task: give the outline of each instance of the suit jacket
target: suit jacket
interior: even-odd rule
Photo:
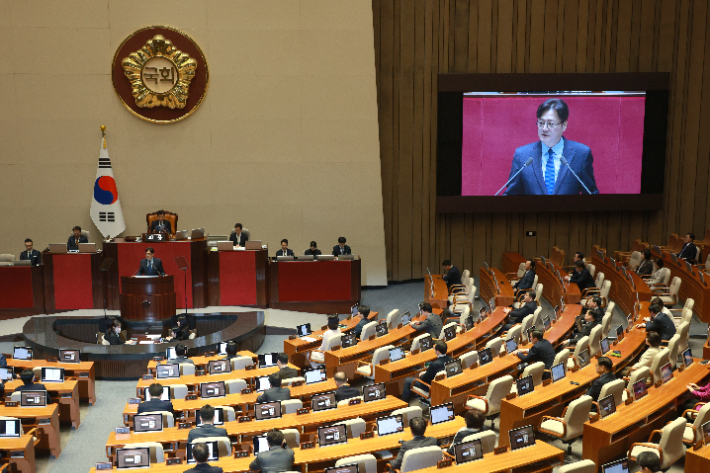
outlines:
[[[590,336],[591,332],[593,328],[601,323],[596,319],[590,322],[583,322],[581,330],[576,332],[570,340],[569,340],[571,345],[575,345],[580,339],[586,336]]]
[[[663,340],[669,340],[676,332],[676,328],[674,323],[665,313],[661,312],[654,317],[651,321],[646,323],[646,331],[648,332],[653,331],[658,332]]]
[[[159,399],[152,399],[148,401],[144,401],[140,403],[137,410],[137,414],[141,414],[147,412],[167,412],[172,414],[175,419],[177,417],[175,412],[171,401],[163,401]]]
[[[281,446],[271,446],[269,451],[260,453],[249,465],[249,470],[258,471],[260,470],[265,472],[274,473],[278,472],[291,471],[294,461],[294,451],[287,447],[285,448]]]
[[[283,387],[273,387],[266,390],[257,397],[257,401],[258,403],[279,401],[288,400],[291,398],[290,393],[290,389]]]
[[[295,256],[293,250],[289,249],[286,250],[286,252],[285,254],[283,249],[276,251],[276,256]]]
[[[642,275],[651,275],[654,269],[652,260],[649,260],[643,259],[637,269],[637,274]]]
[[[217,427],[211,424],[202,424],[204,425],[190,429],[188,436],[188,443],[192,443],[196,439],[210,437],[228,437],[227,430],[223,428]]]
[[[535,274],[535,270],[531,269],[525,273],[523,277],[515,284],[515,288],[520,289],[531,289],[534,282]]]
[[[122,345],[126,343],[121,339],[121,338],[119,334],[112,330],[109,330],[109,331],[105,333],[105,340],[107,340],[110,344],[111,345]]]
[[[16,393],[17,392],[22,391],[47,391],[45,385],[38,383],[31,383],[33,384],[25,385],[21,385],[15,388]],[[48,398],[48,403],[50,402]]]
[[[285,366],[278,371],[279,375],[282,380],[299,376],[298,370],[295,369],[288,366]]]
[[[160,224],[161,223],[157,220],[156,220],[151,223],[150,229],[150,233],[157,233],[157,229]],[[172,233],[172,230],[170,221],[164,219],[163,224],[167,232],[168,233]]]
[[[142,259],[139,266],[138,274],[143,275],[160,275],[164,276],[165,272],[163,269],[161,260],[154,257],[152,260],[152,270],[149,266],[147,259]]]
[[[189,340],[190,333],[190,329],[189,326],[185,326],[180,328],[173,338],[173,340]]]
[[[338,256],[342,254],[346,255],[350,255],[351,253],[351,248],[347,245],[346,244],[343,248],[343,252],[341,254],[341,250],[340,245],[335,245],[332,251],[332,255],[337,257]]]
[[[404,442],[401,446],[398,454],[396,458],[390,462],[391,466],[395,469],[400,469],[403,461],[404,455],[406,451],[418,448],[430,446],[438,446],[438,440],[432,437],[416,436],[411,440]]]
[[[243,231],[240,235],[240,240],[238,244],[241,246],[244,246],[244,243],[248,241],[248,237]],[[235,233],[231,233],[229,239],[231,241],[236,245],[237,245],[237,238],[236,231]]]
[[[660,347],[652,347],[650,345],[642,355],[639,361],[635,364],[633,366],[634,369],[638,369],[644,367],[648,367],[650,368],[656,356],[660,353],[661,349]]]
[[[602,388],[606,383],[612,382],[616,380],[616,376],[611,372],[609,372],[604,374],[595,380],[587,391],[586,394],[592,397],[593,401],[598,401],[599,396]]]
[[[304,255],[310,255],[317,256],[322,254],[321,250],[316,248],[315,250],[311,250],[310,248],[306,250],[305,249]]]
[[[684,245],[677,257],[685,259],[689,261],[695,261],[697,252],[697,246],[692,242],[684,244]]]
[[[67,251],[71,251],[74,250],[78,251],[78,245],[74,236],[73,235],[69,237],[67,244]],[[89,243],[88,239],[86,236],[82,235],[79,239],[78,243]]]
[[[200,463],[202,464],[197,464],[194,468],[187,470],[183,473],[223,473],[223,468],[216,466],[212,466],[207,463]]]
[[[591,194],[599,194],[594,177],[592,152],[588,146],[564,138],[563,155],[569,163],[569,167],[561,163],[553,195],[572,195],[587,194],[587,192],[570,171],[570,167],[588,188]],[[516,149],[511,167],[510,178],[521,169],[529,158],[533,157],[533,163],[525,168],[508,186],[505,195],[548,195],[542,170],[542,143],[538,141]]]
[[[27,251],[23,251],[20,255],[20,260],[30,260],[32,266],[41,265],[42,261],[41,260],[41,254],[37,249],[33,249],[29,255]]]
[[[360,338],[362,331],[365,325],[373,321],[371,321],[366,317],[361,319],[358,323],[353,329],[353,331],[358,339]]]
[[[442,277],[446,283],[449,288],[453,285],[458,285],[462,284],[461,274],[459,270],[456,266],[452,266],[450,270]]]
[[[428,384],[431,384],[435,377],[437,373],[444,370],[446,363],[453,361],[452,357],[448,355],[443,355],[445,356],[438,357],[433,361],[429,365],[425,372],[421,377],[421,380]]]
[[[537,308],[537,304],[534,300],[528,303],[527,303],[519,308],[511,310],[508,315],[508,322],[506,323],[513,324],[521,323],[526,316],[534,314],[534,313]]]
[[[336,403],[343,400],[353,398],[362,395],[362,394],[359,388],[352,387],[348,385],[343,385],[335,390]]]
[[[428,332],[433,339],[438,339],[441,333],[442,327],[443,329],[443,324],[439,315],[430,312],[429,316],[423,321],[424,322],[411,324],[412,328],[420,332]]]
[[[578,272],[575,270],[572,274],[570,278],[570,282],[576,283],[581,291],[588,288],[594,287],[595,283],[593,278],[588,270],[585,268]]]
[[[535,362],[542,361],[545,365],[545,369],[550,369],[554,361],[555,355],[554,349],[548,340],[541,340],[534,344],[529,350],[527,354],[518,353],[517,356],[524,362],[531,364]]]

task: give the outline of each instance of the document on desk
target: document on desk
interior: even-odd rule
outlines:
[[[319,339],[308,336],[304,336],[306,337],[302,337],[302,341],[303,340],[307,342],[317,342],[318,340]]]
[[[153,340],[161,338],[161,335],[157,334],[158,335],[145,335],[146,338]]]
[[[139,344],[142,345],[154,344],[154,342],[152,341],[140,341]]]

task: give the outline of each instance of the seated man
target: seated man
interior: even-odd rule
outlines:
[[[532,290],[528,290],[525,294],[520,308],[515,309],[507,308],[503,310],[509,315],[507,321],[503,328],[504,332],[509,330],[513,325],[521,323],[526,316],[533,315],[538,306],[535,300],[537,294]]]
[[[425,383],[430,385],[438,372],[444,370],[447,363],[453,360],[453,358],[447,355],[447,344],[443,341],[439,340],[434,343],[434,352],[437,358],[429,364],[424,374],[420,374],[420,379]],[[411,385],[416,382],[416,386],[426,390],[426,387],[420,383],[413,377],[409,377],[405,379],[401,400],[409,402],[411,395]]]
[[[248,240],[248,236],[242,232],[243,228],[241,223],[236,223],[234,227],[235,232],[230,235],[229,240],[233,242],[234,246],[239,247],[243,247]]]
[[[223,473],[223,468],[216,466],[212,466],[207,462],[209,457],[209,450],[206,444],[202,443],[193,445],[192,452],[193,457],[197,463],[195,467],[187,470],[183,473]]]
[[[575,266],[574,271],[571,276],[566,276],[565,279],[569,282],[577,284],[581,293],[585,289],[594,287],[595,283],[593,278],[590,273],[587,269],[583,261],[576,261],[574,265]]]
[[[662,312],[661,307],[656,304],[652,304],[648,309],[651,316],[650,319],[645,317],[646,324],[637,324],[636,328],[645,328],[647,332],[654,331],[660,335],[662,340],[670,340],[676,332],[676,328],[674,322],[666,314]]]
[[[192,443],[195,439],[209,437],[229,437],[226,429],[214,426],[215,408],[208,404],[205,404],[200,410],[200,415],[203,425],[190,429],[188,436],[188,443]]]
[[[145,249],[145,258],[141,260],[138,272],[139,275],[156,275],[165,276],[165,271],[163,270],[162,263],[160,259],[154,257],[154,250],[151,246]]]
[[[599,397],[602,387],[607,383],[615,381],[616,377],[613,372],[613,364],[610,358],[603,356],[597,359],[596,371],[599,376],[588,389],[585,394],[590,396],[596,403],[599,399]],[[593,405],[593,410],[596,409]]]
[[[41,390],[46,391],[47,389],[43,384],[35,383],[36,379],[33,369],[25,369],[20,373],[20,378],[24,384],[22,386],[18,386],[14,391],[24,391]]]
[[[124,345],[122,344],[135,345],[137,342],[134,340],[129,340],[124,342],[120,335],[122,331],[122,326],[121,321],[117,319],[114,319],[105,335],[104,339],[109,342],[110,345]]]
[[[461,273],[457,267],[451,264],[450,260],[445,260],[442,264],[447,273],[443,275],[442,278],[446,283],[449,291],[452,285],[462,285],[462,280]]]
[[[294,451],[287,446],[284,435],[280,430],[272,429],[266,435],[269,451],[260,453],[249,465],[249,470],[253,471],[278,472],[292,471],[295,457]]]
[[[37,266],[41,265],[41,253],[37,250],[33,248],[33,241],[28,237],[25,241],[25,250],[20,255],[20,261],[27,260],[31,261],[31,266]]]
[[[271,387],[260,394],[257,398],[258,403],[278,401],[288,400],[291,398],[290,393],[290,389],[281,387],[281,376],[277,373],[271,373],[268,378]]]
[[[443,324],[440,315],[432,313],[432,307],[430,303],[425,302],[420,305],[420,315],[426,317],[425,321],[413,323],[410,325],[416,332],[426,332],[430,334],[433,339],[437,339],[440,335],[443,328]]]
[[[164,401],[160,399],[163,392],[163,386],[159,383],[153,383],[148,388],[148,393],[150,396],[150,400],[141,402],[138,407],[137,414],[141,414],[147,412],[167,412],[173,415],[175,420],[176,416],[171,400]]]
[[[659,456],[654,453],[655,452],[647,451],[639,454],[636,460],[640,468],[639,473],[656,473],[661,471],[661,465]]]
[[[426,437],[424,436],[427,426],[427,421],[421,417],[415,417],[409,420],[409,425],[413,439],[402,443],[402,444],[396,458],[390,462],[391,469],[400,469],[403,461],[404,455],[407,451],[418,448],[438,445],[438,440],[433,437]]]
[[[555,358],[555,352],[550,342],[544,338],[544,331],[535,329],[537,330],[532,331],[531,338],[532,347],[529,349],[518,349],[514,352],[521,361],[530,364],[540,361],[544,363],[546,372],[543,376],[544,379],[549,378],[549,371],[551,368]]]
[[[684,244],[681,250],[677,255],[678,258],[684,259],[692,263],[695,263],[697,251],[697,247],[693,242],[696,236],[692,233],[687,233],[684,238]]]
[[[187,347],[181,343],[175,346],[175,351],[177,358],[174,360],[170,360],[169,363],[177,363],[179,364],[184,363],[193,364],[194,366],[194,361],[187,357]]]
[[[317,248],[317,243],[316,241],[312,241],[311,240],[309,249],[305,250],[304,255],[309,256],[309,255],[316,256],[320,255],[322,254],[321,250]]]
[[[535,266],[536,264],[534,260],[527,260],[525,266],[525,272],[521,279],[516,282],[513,287],[516,294],[521,291],[531,289],[534,282],[535,274]]]
[[[73,234],[69,238],[67,244],[67,251],[78,251],[79,247],[78,246],[79,243],[89,243],[88,238],[80,233],[82,231],[80,226],[74,226],[72,230]]]
[[[157,213],[157,220],[151,222],[150,233],[167,233],[171,234],[172,230],[170,221],[165,220],[165,211],[160,209]]]
[[[338,245],[333,246],[332,255],[334,256],[347,255],[351,255],[351,248],[346,244],[346,238],[342,236],[338,238]]]
[[[580,339],[586,336],[589,337],[593,328],[602,323],[603,315],[602,309],[598,306],[601,304],[601,298],[595,295],[590,301],[590,309],[585,312],[583,316],[584,323],[578,322],[570,339],[562,342],[562,346],[575,346]]]
[[[337,372],[334,376],[334,380],[336,385],[335,396],[337,402],[348,399],[360,396],[361,392],[359,388],[351,387],[348,383],[348,378],[344,372]]]
[[[277,362],[277,365],[279,369],[278,374],[282,380],[297,377],[299,376],[298,370],[288,366],[289,360],[288,354],[284,353],[278,353],[276,358]]]
[[[360,339],[360,336],[365,325],[372,322],[368,318],[370,314],[370,310],[369,306],[363,305],[358,305],[358,314],[359,320],[357,324],[353,329],[353,333],[355,333],[357,338]]]
[[[449,449],[447,450],[449,454],[454,455],[454,446],[457,444],[462,443],[465,437],[487,430],[484,426],[486,418],[483,413],[475,409],[468,409],[465,414],[465,418],[466,426],[462,428],[456,433]]]
[[[282,249],[277,251],[276,253],[276,257],[281,256],[294,256],[294,254],[293,250],[289,249],[288,246],[288,240],[286,239],[282,239],[281,242],[281,247]]]

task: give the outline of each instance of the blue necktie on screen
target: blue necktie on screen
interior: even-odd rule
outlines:
[[[545,170],[545,183],[548,195],[552,195],[554,191],[555,185],[555,174],[554,157],[554,153],[551,147],[548,152],[548,158]]]

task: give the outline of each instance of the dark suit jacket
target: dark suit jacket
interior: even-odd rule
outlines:
[[[111,345],[122,345],[126,343],[121,339],[121,338],[119,334],[112,330],[109,330],[109,331],[105,333],[105,340],[107,340],[110,344]]]
[[[606,383],[612,382],[616,380],[616,376],[612,372],[608,372],[601,376],[593,382],[589,389],[587,390],[586,394],[592,397],[594,401],[598,401],[599,396],[602,388]]]
[[[23,391],[43,391],[41,390],[47,391],[45,385],[38,383],[31,383],[33,384],[25,385],[21,385],[16,388],[15,389],[16,392]],[[49,404],[49,400],[48,398],[48,402]]]
[[[695,261],[697,252],[697,248],[693,241],[684,245],[677,257],[685,259],[689,261]]]
[[[410,324],[417,331],[423,332],[427,332],[431,335],[433,339],[438,339],[441,333],[443,326],[440,316],[431,312],[430,314],[423,322]]]
[[[573,337],[569,340],[571,345],[575,345],[580,339],[586,336],[590,336],[591,332],[593,328],[601,323],[596,319],[590,322],[584,322],[582,325],[582,330],[574,333]]]
[[[595,286],[594,279],[586,268],[585,268],[578,272],[575,270],[570,277],[570,282],[576,283],[581,291],[585,289],[590,288]]]
[[[310,248],[306,250],[305,249],[304,255],[310,255],[317,256],[322,254],[321,250],[319,249],[311,250]]]
[[[534,300],[528,303],[527,303],[519,308],[511,310],[508,315],[508,324],[514,324],[521,323],[526,316],[534,314],[534,313],[537,308],[537,304]]]
[[[79,250],[78,245],[74,236],[73,235],[69,237],[67,244],[67,251],[75,250]],[[79,239],[79,243],[89,243],[88,238],[82,235]]]
[[[452,266],[450,270],[442,277],[446,283],[449,288],[453,285],[458,285],[462,284],[461,274],[459,270],[456,266]]]
[[[438,357],[433,361],[429,365],[425,372],[421,377],[421,380],[428,384],[431,384],[435,377],[437,373],[444,370],[446,363],[453,361],[453,358],[448,355],[443,355],[445,356]]]
[[[276,256],[295,256],[293,250],[289,249],[286,250],[286,253],[281,249],[276,252]]]
[[[35,249],[34,248],[29,256],[27,251],[23,251],[20,255],[20,260],[30,260],[32,266],[39,265],[41,265],[41,253],[37,250]]]
[[[249,469],[255,471],[262,471],[272,473],[288,471],[291,471],[294,463],[294,451],[287,447],[285,448],[281,446],[271,446],[269,451],[260,453],[249,465]]]
[[[637,274],[642,275],[651,275],[653,271],[653,262],[654,261],[650,260],[643,259],[637,269]]]
[[[352,398],[360,396],[362,394],[359,388],[352,387],[348,385],[343,385],[335,390],[336,401],[339,402],[343,400]]]
[[[373,322],[366,317],[360,320],[357,325],[353,328],[353,332],[355,333],[357,338],[359,339],[363,329],[365,325],[366,325],[371,322]]]
[[[411,440],[404,442],[401,446],[398,454],[396,458],[390,462],[391,466],[395,469],[401,468],[404,455],[406,451],[418,448],[430,446],[438,446],[438,439],[431,437],[417,436]]]
[[[175,419],[176,415],[171,401],[163,401],[159,399],[152,399],[148,401],[144,401],[140,403],[137,410],[137,414],[141,414],[147,412],[167,412],[172,414]]]
[[[663,340],[669,340],[676,332],[676,328],[674,322],[664,313],[662,312],[657,315],[651,321],[646,323],[646,331],[648,332],[653,331],[658,332]]]
[[[185,326],[180,328],[173,338],[173,340],[189,340],[190,330],[189,326]]]
[[[160,224],[161,223],[157,220],[156,220],[151,223],[150,232],[151,233],[156,233],[157,229]],[[163,224],[167,232],[168,233],[172,233],[172,230],[170,221],[164,219]]]
[[[280,368],[279,372],[278,372],[281,379],[285,379],[297,377],[299,376],[299,374],[297,370],[288,366],[284,366],[283,368]]]
[[[530,364],[535,362],[542,361],[545,365],[545,369],[550,369],[554,361],[555,355],[554,349],[548,340],[541,340],[534,344],[529,350],[527,354],[518,353],[517,355],[521,361],[526,362]]]
[[[346,244],[343,248],[343,253],[341,253],[341,249],[339,245],[335,245],[332,251],[332,255],[337,257],[338,256],[342,254],[346,255],[350,255],[351,253],[351,248],[347,245]]]
[[[152,269],[149,268],[148,262],[145,258],[141,260],[139,269],[137,274],[144,275],[165,275],[165,271],[163,270],[162,263],[160,259],[154,257],[152,260]]]
[[[185,471],[184,473],[223,473],[222,467],[212,466],[207,463],[201,463],[203,464],[198,464],[193,468]]]
[[[244,247],[244,243],[248,241],[248,237],[243,231],[240,235],[240,240],[239,245]],[[237,238],[236,231],[235,233],[231,233],[229,239],[231,241],[236,245],[237,243]]]
[[[261,403],[264,402],[268,402],[288,400],[291,398],[290,393],[290,389],[283,387],[273,387],[266,390],[257,397],[257,402]]]
[[[523,277],[516,283],[514,287],[518,289],[531,289],[534,282],[535,274],[535,270],[531,269],[525,273]]]
[[[193,364],[194,366],[194,361],[188,357],[179,357],[179,356],[174,360],[173,360],[166,362],[166,364],[171,363],[179,363],[177,364],[184,363]]]
[[[542,143],[539,141],[516,148],[509,177],[513,176],[525,163],[529,158],[533,157],[533,163],[525,168],[508,186],[505,195],[548,195],[542,171]],[[563,154],[572,169],[587,187],[592,194],[599,194],[594,177],[592,152],[588,146],[564,138]],[[573,195],[586,194],[588,193],[565,164],[560,164],[558,176],[554,188],[553,195]]]
[[[188,443],[192,443],[196,439],[210,437],[228,437],[227,430],[223,428],[217,427],[211,424],[204,424],[204,425],[197,427],[190,430],[188,436]]]

